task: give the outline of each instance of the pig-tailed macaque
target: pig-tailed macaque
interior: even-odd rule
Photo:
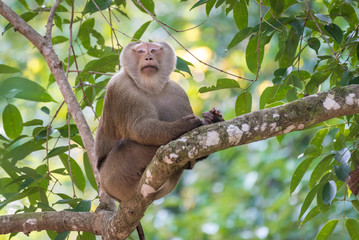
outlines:
[[[140,179],[144,171],[154,156],[159,146],[166,144],[187,132],[202,125],[223,121],[220,111],[215,109],[203,114],[203,120],[194,115],[187,95],[179,85],[168,78],[176,66],[176,56],[174,50],[169,44],[162,42],[132,42],[124,48],[120,56],[121,70],[109,81],[104,101],[103,111],[100,121],[95,142],[96,154],[98,161],[97,166],[100,172],[101,187],[112,197],[119,201],[129,201],[137,191]],[[181,177],[183,169],[174,173],[160,189],[154,193],[155,199],[159,199],[172,191]]]

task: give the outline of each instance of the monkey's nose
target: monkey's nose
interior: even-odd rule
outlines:
[[[145,59],[146,61],[150,61],[154,59],[151,57],[146,57]]]

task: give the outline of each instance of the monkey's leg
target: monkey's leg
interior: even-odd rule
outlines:
[[[145,240],[145,235],[140,221],[138,225],[136,228],[138,235],[140,240]]]

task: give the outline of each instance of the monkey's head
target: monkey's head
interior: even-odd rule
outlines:
[[[134,42],[127,45],[122,51],[120,57],[121,65],[123,69],[134,81],[139,88],[150,94],[158,94],[163,88],[166,83],[169,79],[169,75],[173,72],[176,64],[176,57],[173,47],[164,42]]]

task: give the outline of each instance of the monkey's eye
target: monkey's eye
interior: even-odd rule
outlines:
[[[139,49],[141,50],[136,51],[141,54],[145,53],[145,50]]]
[[[157,49],[151,49],[151,51],[149,52],[153,53],[157,52]]]

